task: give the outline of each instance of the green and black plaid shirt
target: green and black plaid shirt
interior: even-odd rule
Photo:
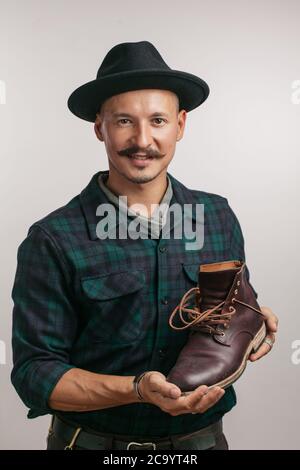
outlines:
[[[83,191],[68,203],[32,225],[26,238],[19,247],[17,270],[12,295],[14,301],[13,324],[13,349],[14,367],[12,373],[12,382],[29,411],[28,418],[54,412],[48,405],[49,396],[57,382],[66,371],[75,367],[98,373],[131,376],[146,370],[158,370],[167,376],[187,338],[189,331],[175,331],[167,324],[170,314],[186,291],[196,286],[199,264],[234,259],[245,260],[243,236],[237,219],[224,197],[210,193],[188,189],[168,173],[173,189],[171,204],[204,204],[204,246],[198,250],[186,250],[185,238],[114,239],[100,240],[96,233],[96,226],[100,219],[96,214],[97,207],[108,200],[98,183],[99,171]],[[230,386],[220,401],[203,414],[189,414],[173,417],[151,404],[137,403],[91,412],[60,412],[61,416],[75,423],[103,432],[141,436],[161,436],[193,432],[218,420],[236,404],[234,389]]]

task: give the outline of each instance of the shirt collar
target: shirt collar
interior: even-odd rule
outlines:
[[[92,240],[98,240],[96,229],[97,223],[101,220],[101,216],[96,216],[97,207],[101,204],[107,204],[109,200],[107,193],[105,193],[99,185],[99,178],[100,174],[108,174],[108,170],[100,171],[94,174],[87,186],[82,190],[79,196],[81,207],[88,227],[89,235]],[[170,186],[172,193],[167,191],[164,196],[170,205],[176,203],[181,205],[190,204],[191,206],[189,213],[195,221],[195,207],[194,207],[196,200],[192,192],[169,173],[167,173],[168,180],[172,184]],[[177,224],[172,220],[171,220],[170,229]],[[118,218],[117,216],[115,225],[118,225]],[[118,199],[115,194],[114,197]],[[160,204],[165,201],[162,200]],[[184,214],[187,213],[185,209]]]
[[[126,202],[124,202],[114,193],[107,187],[105,183],[108,177],[108,171],[101,171],[98,178],[100,188],[104,193],[109,201],[115,205],[124,215],[135,219],[139,223],[140,231],[146,235],[151,232],[152,236],[159,238],[161,230],[166,220],[166,215],[173,195],[172,184],[168,174],[167,177],[168,184],[164,195],[158,206],[154,210],[150,218],[139,214],[127,206]]]

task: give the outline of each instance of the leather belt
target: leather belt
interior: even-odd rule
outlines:
[[[139,450],[173,449],[175,448],[188,449],[193,440],[197,440],[196,449],[205,449],[215,446],[215,437],[222,433],[222,419],[215,423],[190,434],[178,435],[171,435],[165,438],[160,438],[128,436],[112,434],[99,433],[95,431],[91,432],[85,429],[66,422],[56,415],[53,415],[51,424],[49,430],[49,436],[53,434],[66,443],[65,450],[73,450],[75,446],[85,449],[103,450],[108,449]]]

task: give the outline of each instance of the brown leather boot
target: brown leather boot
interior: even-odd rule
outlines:
[[[227,387],[239,378],[245,369],[248,358],[252,351],[256,351],[266,336],[266,331],[264,319],[252,288],[247,280],[245,262],[235,261],[230,261],[200,265],[198,283],[198,287],[190,289],[182,298],[180,303],[173,311],[168,322],[173,329],[181,330],[190,327],[191,331],[187,343],[181,351],[177,360],[167,377],[168,381],[177,385],[186,394],[190,393],[200,385]],[[174,326],[173,320],[178,311],[183,326]]]

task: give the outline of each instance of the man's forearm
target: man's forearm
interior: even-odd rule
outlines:
[[[49,405],[52,409],[64,411],[90,411],[103,409],[128,404],[139,402],[133,388],[133,380],[134,376],[122,376],[98,374],[86,371],[78,368],[74,368],[65,373],[58,382],[53,390],[49,400]]]

